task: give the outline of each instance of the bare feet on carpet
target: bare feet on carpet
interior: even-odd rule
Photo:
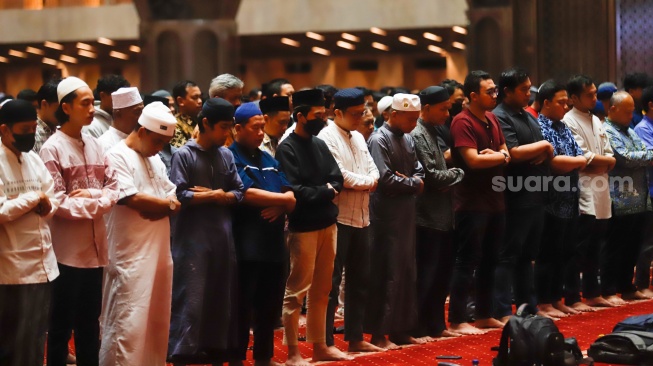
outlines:
[[[487,332],[485,331],[480,329],[474,326],[473,326],[469,323],[451,323],[449,329],[452,333],[456,333],[462,335],[479,335],[484,334]]]
[[[438,334],[433,337],[437,342],[438,339],[436,338],[444,338],[457,337],[461,337],[462,335],[463,334],[456,333],[449,330],[443,330],[442,332]]]
[[[429,336],[426,336],[422,337],[417,337],[416,339],[423,342],[424,344],[427,343],[434,342],[437,340],[434,338]]]
[[[378,347],[388,350],[398,350],[402,348],[396,344],[387,339],[385,336],[372,336],[370,343]]]
[[[595,309],[590,306],[585,304],[581,302],[577,302],[573,304],[572,303],[571,308],[579,312],[592,312],[596,311]]]
[[[286,366],[310,366],[310,362],[302,357],[298,346],[288,346],[288,357],[286,362],[285,363]]]
[[[615,305],[609,301],[600,296],[596,297],[587,299],[585,303],[589,306],[594,307],[603,307],[607,308],[611,307],[615,307]]]
[[[555,302],[553,306],[553,307],[562,312],[569,315],[575,315],[580,314],[580,312],[568,306],[567,307],[562,300]]]
[[[628,293],[623,293],[621,297],[622,297],[622,299],[627,301],[638,300],[644,300],[651,299],[652,297],[648,295],[647,295],[642,291],[636,291]]]
[[[557,309],[551,304],[541,304],[539,305],[538,306],[539,310],[538,315],[540,312],[542,316],[550,317],[556,319],[563,318],[568,316],[569,315]]]
[[[340,350],[334,346],[328,347],[323,343],[317,343],[313,345],[313,362],[322,361],[347,361],[355,359],[352,356],[348,355]]]
[[[494,318],[488,318],[484,319],[478,319],[475,321],[475,325],[477,328],[484,329],[500,329],[504,327],[504,323]]]
[[[538,316],[548,318],[554,321],[560,320],[560,318],[549,315],[541,311],[539,311],[535,314]]]
[[[422,339],[423,338],[416,338],[406,335],[391,335],[388,337],[390,341],[398,345],[424,344],[427,342]]]
[[[349,343],[348,352],[382,352],[386,351],[386,349],[379,347],[376,346],[370,343],[363,341],[350,341]]]
[[[507,315],[509,316],[505,316],[497,320],[500,322],[505,325],[509,321],[512,316],[513,315]]]
[[[627,304],[626,301],[625,301],[616,295],[612,295],[605,298],[605,300],[615,306],[622,306]]]
[[[653,290],[647,288],[645,289],[639,290],[643,295],[648,297],[649,298],[653,298]]]

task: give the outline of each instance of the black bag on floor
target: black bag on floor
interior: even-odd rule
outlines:
[[[563,336],[551,319],[535,315],[537,311],[527,304],[523,304],[503,328],[497,357],[493,358],[493,366],[565,366],[565,342]]]
[[[653,314],[647,314],[643,315],[632,316],[627,318],[620,322],[613,328],[613,332],[629,331],[633,330],[636,331],[653,332]]]
[[[653,365],[653,333],[638,331],[623,331],[613,333],[600,337],[591,345],[588,351],[588,355],[593,358],[595,362],[604,363],[613,363],[629,365]]]

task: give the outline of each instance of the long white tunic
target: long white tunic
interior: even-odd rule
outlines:
[[[123,205],[116,205],[110,213],[107,223],[109,247],[109,265],[105,267],[104,274],[103,302],[101,318],[102,336],[100,355],[100,365],[141,366],[165,365],[171,310],[172,276],[172,259],[170,249],[170,222],[167,217],[156,221],[149,221],[142,218],[138,212]],[[163,198],[175,195],[176,186],[168,179],[164,165],[158,155],[147,158],[128,147],[122,140],[106,153],[106,161],[115,172],[119,187],[119,200],[140,193]]]

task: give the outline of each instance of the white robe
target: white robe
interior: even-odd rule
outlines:
[[[100,365],[141,366],[164,366],[166,360],[171,309],[172,279],[172,259],[170,249],[170,222],[167,217],[156,221],[149,221],[142,218],[138,212],[123,205],[116,205],[110,213],[107,223],[109,246],[109,265],[104,268],[103,302],[100,320],[102,335],[100,355]],[[165,167],[158,155],[147,158],[143,157],[121,141],[106,153],[106,160],[116,174],[120,193],[119,199],[142,193],[162,198],[175,195],[176,187],[167,177]]]

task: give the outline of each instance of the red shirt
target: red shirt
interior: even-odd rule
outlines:
[[[531,114],[533,117],[537,119],[539,115],[537,111],[532,108],[531,106],[528,106],[524,108],[524,110]]]
[[[451,134],[453,142],[452,156],[455,166],[462,168],[466,172],[463,181],[454,189],[454,211],[461,211],[484,212],[490,213],[503,212],[505,208],[503,192],[494,191],[492,181],[495,176],[504,176],[504,165],[483,169],[470,169],[462,158],[458,148],[463,147],[475,148],[479,152],[488,148],[498,152],[505,141],[499,122],[491,112],[484,112],[489,124],[482,121],[466,109],[454,118],[451,125]]]

